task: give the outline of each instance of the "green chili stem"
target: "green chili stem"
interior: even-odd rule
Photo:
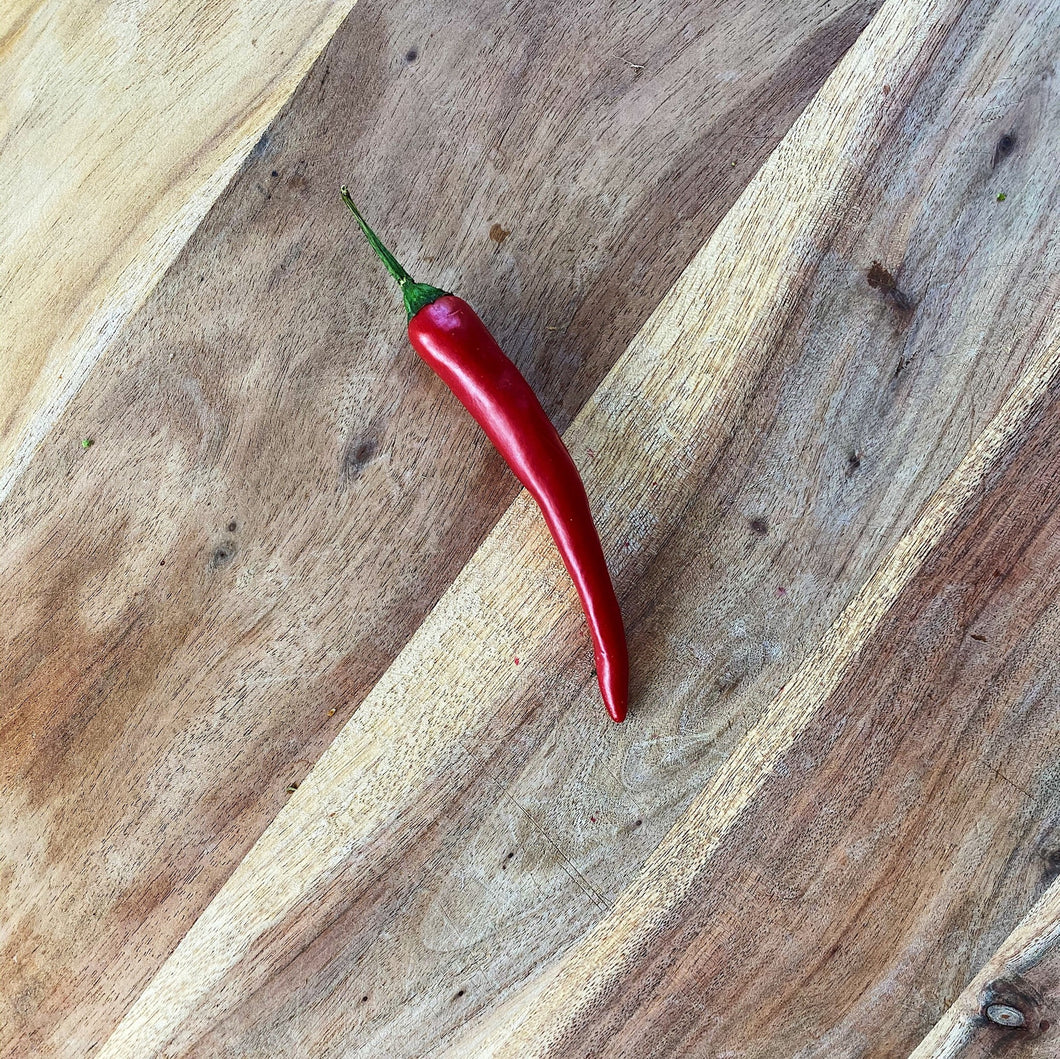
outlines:
[[[446,292],[430,285],[415,282],[369,226],[354,203],[346,185],[340,187],[340,194],[344,203],[348,206],[371,247],[400,287],[408,318],[412,319],[420,309],[442,297],[446,296]]]

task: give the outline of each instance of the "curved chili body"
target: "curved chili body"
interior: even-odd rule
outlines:
[[[399,285],[409,321],[408,332],[411,343],[424,361],[440,376],[483,429],[540,508],[582,602],[593,641],[600,689],[607,711],[615,722],[621,723],[626,716],[628,697],[628,656],[622,618],[580,475],[564,444],[532,390],[469,305],[460,298],[427,284],[415,282],[366,223],[344,185],[339,191],[372,248]]]
[[[581,477],[567,449],[528,383],[506,356],[470,305],[461,299],[448,294],[421,308],[408,323],[409,340],[423,360],[437,373],[475,419],[537,503],[581,599],[593,641],[600,690],[609,715],[617,722],[625,720],[628,698],[628,655],[622,618]]]

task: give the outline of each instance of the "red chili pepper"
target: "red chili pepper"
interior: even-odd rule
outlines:
[[[476,420],[540,508],[582,602],[593,641],[600,690],[609,715],[619,724],[626,716],[628,694],[628,654],[622,618],[580,475],[569,453],[526,380],[506,356],[472,308],[460,298],[432,286],[414,282],[366,224],[344,185],[340,192],[376,254],[400,286],[408,316],[408,338],[420,357],[438,374]]]

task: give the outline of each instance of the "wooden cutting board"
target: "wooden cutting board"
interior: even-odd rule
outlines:
[[[191,126],[239,168],[163,274],[157,267],[93,351],[44,334],[5,440],[2,689],[3,1054],[145,1056],[691,1055],[740,1057],[1055,1054],[1057,1047],[1057,612],[1058,170],[1055,4],[868,5],[584,6],[355,8],[266,130],[234,137],[225,108],[203,97]],[[394,296],[336,200],[344,179],[410,269],[471,299],[541,394],[583,469],[628,622],[633,672],[632,715],[618,728],[602,713],[578,603],[537,514],[448,394],[407,349]],[[120,142],[127,117],[117,95],[109,131]],[[65,363],[80,365],[76,386],[51,384]]]

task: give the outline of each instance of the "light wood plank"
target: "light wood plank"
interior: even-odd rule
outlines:
[[[0,291],[0,497],[7,495],[100,356],[149,294],[352,6],[353,0],[275,6],[246,0],[85,4],[54,0],[29,0],[6,6],[0,20],[0,138],[4,161],[0,174]]]

